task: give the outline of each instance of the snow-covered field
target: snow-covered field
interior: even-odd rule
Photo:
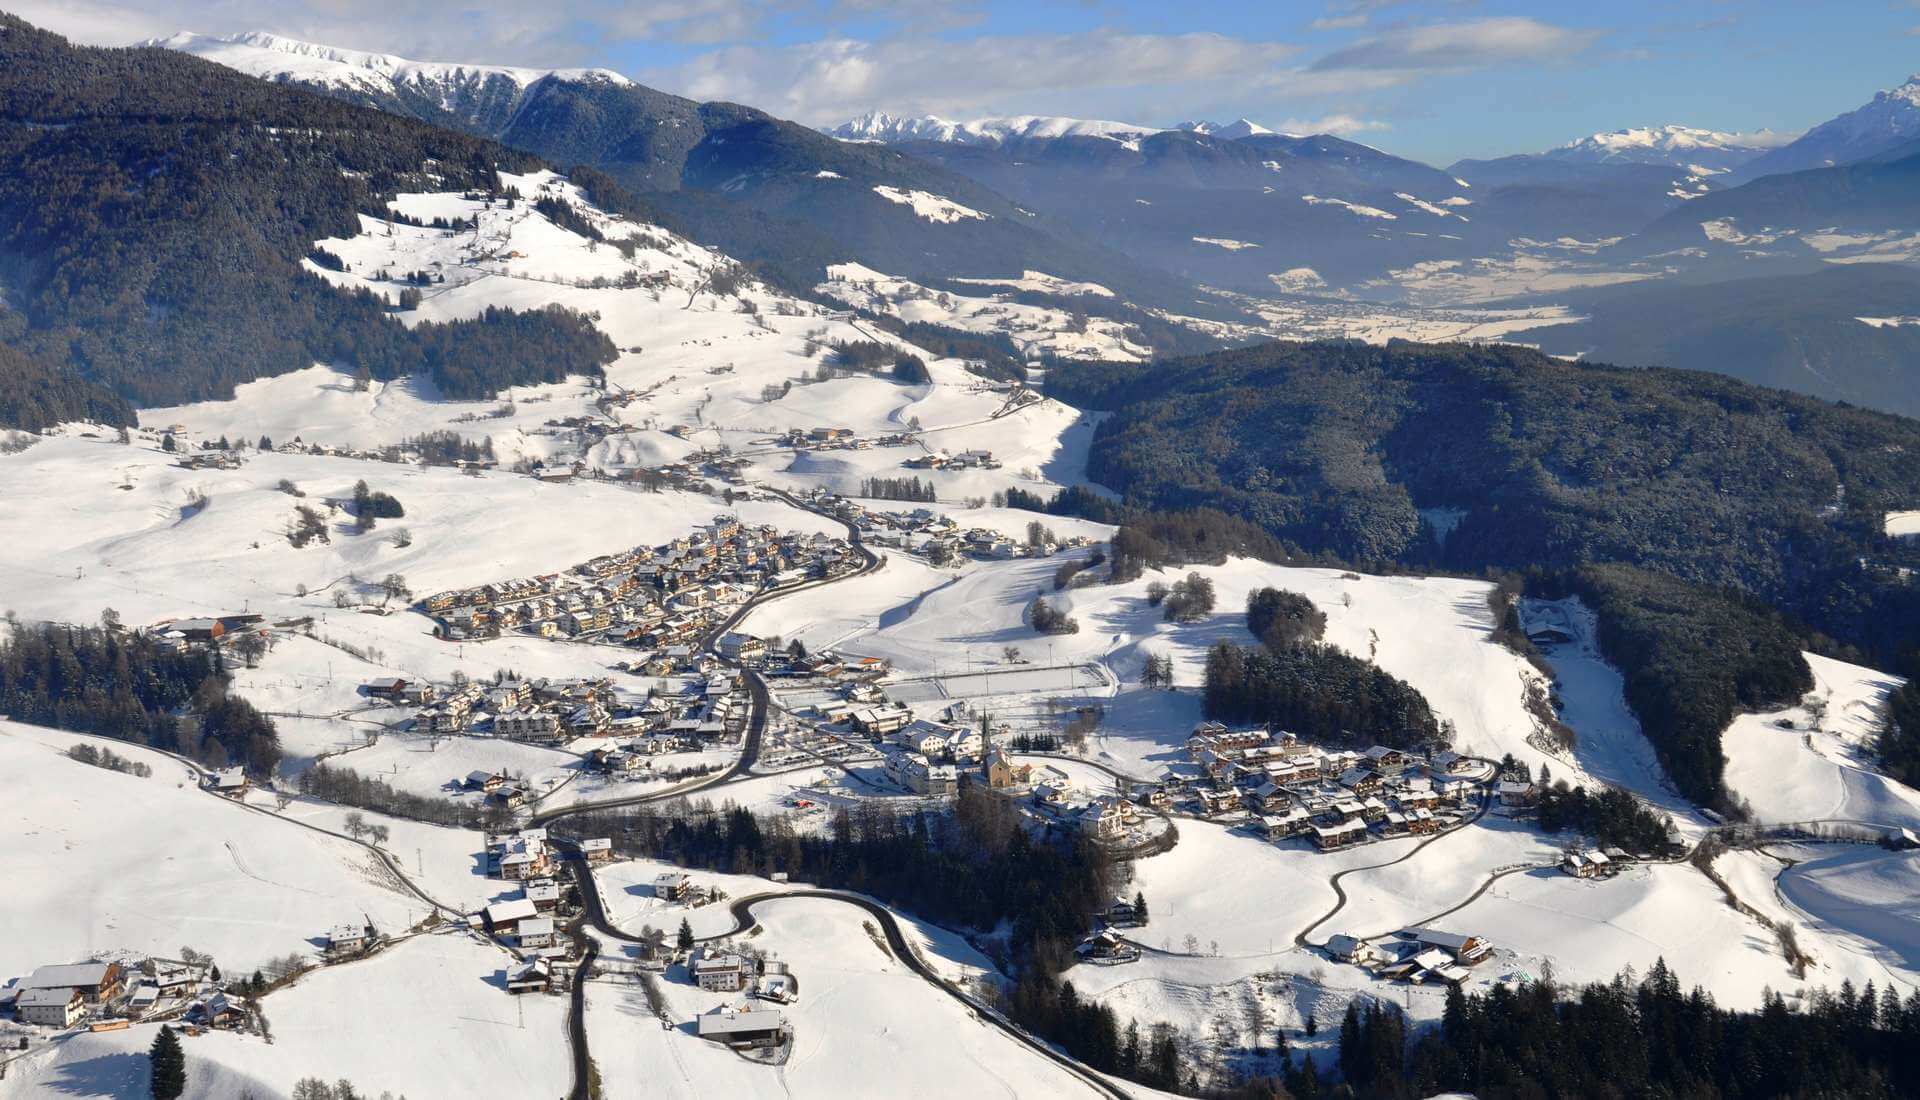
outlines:
[[[970,1098],[985,1091],[1022,1096],[1086,1096],[1091,1091],[1078,1079],[977,1019],[971,1011],[908,970],[891,954],[869,917],[845,903],[817,898],[776,902],[757,913],[762,927],[743,942],[789,964],[801,993],[796,1003],[778,1007],[795,1030],[792,1054],[780,1070],[753,1065],[686,1034],[693,1015],[739,997],[698,991],[675,970],[663,984],[678,1029],[667,1031],[650,1018],[637,988],[614,980],[590,986],[590,1039],[610,1097],[745,1096],[845,1097],[875,1094]],[[984,965],[985,961],[948,935],[922,931],[925,955],[955,954],[962,964]]]
[[[841,637],[842,649],[891,658],[900,677],[989,670],[1002,660],[1005,646],[1018,646],[1024,660],[1050,666],[1081,663],[1103,669],[1104,687],[1082,680],[1077,690],[1112,697],[1119,685],[1135,683],[1148,654],[1172,657],[1177,685],[1190,689],[1199,683],[1207,649],[1223,638],[1251,645],[1242,610],[1249,592],[1268,585],[1307,594],[1328,615],[1327,640],[1376,663],[1421,690],[1439,715],[1456,723],[1458,748],[1496,758],[1509,751],[1531,763],[1549,762],[1559,773],[1564,765],[1527,743],[1536,723],[1524,706],[1524,686],[1544,679],[1517,655],[1487,640],[1492,624],[1485,583],[1452,579],[1365,576],[1329,569],[1287,567],[1241,559],[1193,569],[1213,581],[1217,595],[1216,612],[1202,623],[1172,624],[1145,599],[1151,581],[1173,582],[1180,573],[1151,573],[1125,585],[1097,585],[1054,594],[1051,581],[1059,558],[985,563],[885,615],[876,624]],[[1097,745],[1120,766],[1145,775],[1189,734],[1198,712],[1190,694],[1124,693],[1112,700]],[[1026,605],[1041,592],[1080,622],[1078,634],[1038,635],[1025,622]]]
[[[1760,822],[1855,821],[1884,826],[1920,828],[1920,793],[1871,769],[1870,745],[1884,697],[1902,682],[1896,677],[1809,653],[1806,657],[1815,674],[1816,688],[1800,705],[1775,712],[1739,715],[1722,737],[1727,762],[1725,776],[1728,789],[1749,804]]]
[[[227,971],[243,974],[277,956],[311,953],[330,927],[365,915],[385,930],[399,929],[426,915],[429,906],[406,891],[372,853],[356,844],[240,807],[197,788],[188,768],[169,757],[134,746],[9,722],[0,723],[0,774],[7,776],[8,796],[0,801],[0,819],[10,840],[0,858],[8,886],[8,933],[0,947],[0,975],[17,976],[43,964],[77,961],[99,953],[127,951],[177,958],[183,944],[212,955]],[[141,778],[75,762],[62,754],[85,740],[150,765],[153,775]]]

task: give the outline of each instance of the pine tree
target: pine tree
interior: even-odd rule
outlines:
[[[693,948],[695,941],[690,925],[684,917],[678,929],[676,941],[678,948],[683,951],[687,951]]]
[[[173,435],[169,432],[164,435],[162,441],[161,448],[164,452],[171,453],[177,451],[177,444]]]
[[[150,1048],[150,1064],[151,1094],[154,1100],[176,1100],[185,1093],[186,1081],[184,1054],[177,1036],[171,1027],[163,1025]]]
[[[1137,890],[1133,903],[1137,920],[1143,924],[1148,920],[1148,908],[1143,892]]]

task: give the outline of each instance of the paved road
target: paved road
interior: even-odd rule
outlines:
[[[1472,816],[1457,826],[1434,834],[1394,859],[1377,864],[1354,867],[1337,872],[1328,880],[1336,894],[1336,902],[1330,910],[1295,936],[1295,946],[1307,946],[1306,938],[1308,934],[1334,917],[1345,907],[1348,899],[1340,880],[1350,874],[1392,866],[1411,858],[1435,842],[1477,822],[1487,813],[1493,803],[1490,792]]]
[[[570,995],[570,1008],[567,1026],[573,1066],[573,1081],[568,1100],[591,1100],[591,1074],[589,1046],[584,1023],[586,982],[588,973],[598,955],[599,945],[593,938],[580,932],[580,923],[577,919],[566,931],[583,952],[580,963],[575,972]]]

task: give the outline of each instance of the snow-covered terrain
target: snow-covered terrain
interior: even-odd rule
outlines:
[[[392,55],[325,46],[258,31],[213,37],[186,31],[140,44],[183,51],[265,79],[323,84],[357,91],[390,94],[402,89],[446,99],[479,93],[490,80],[499,79],[521,89],[543,79],[631,84],[627,78],[609,69],[537,69],[413,61]]]
[[[1723,737],[1727,788],[1750,805],[1760,822],[1858,821],[1883,826],[1920,828],[1920,793],[1872,770],[1870,747],[1885,697],[1902,682],[1896,677],[1810,653],[1805,656],[1815,675],[1815,688],[1800,705],[1775,712],[1738,715]]]
[[[920,190],[906,189],[885,185],[877,185],[872,189],[876,194],[891,202],[911,208],[916,215],[928,221],[941,224],[957,222],[965,219],[984,220],[988,215],[948,198]]]
[[[996,145],[1019,140],[1045,140],[1066,137],[1089,137],[1131,142],[1160,130],[1125,123],[1049,116],[1006,116],[954,121],[934,116],[898,117],[879,111],[873,111],[824,131],[840,140],[891,143],[926,141],[966,144]]]

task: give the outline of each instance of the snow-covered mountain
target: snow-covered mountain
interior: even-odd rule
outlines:
[[[1021,140],[1047,140],[1068,137],[1104,138],[1126,142],[1162,131],[1157,128],[1103,120],[1090,120],[1053,116],[1013,116],[954,121],[935,116],[899,117],[879,111],[873,111],[825,131],[828,135],[844,141],[860,141],[892,144],[913,141],[929,141],[960,144],[998,145]]]
[[[1766,132],[1749,136],[1671,124],[1659,126],[1626,128],[1604,133],[1597,133],[1546,151],[1542,156],[1574,162],[1612,164],[1651,164],[1703,168],[1713,171],[1728,171],[1760,156],[1776,144]]]
[[[1242,117],[1231,123],[1224,124],[1202,120],[1191,120],[1180,123],[1175,129],[1203,134],[1225,140],[1238,140],[1249,137],[1282,133]]]
[[[1172,127],[1153,127],[1113,121],[1038,115],[1001,116],[954,122],[934,115],[897,116],[876,110],[823,131],[840,140],[893,144],[918,141],[991,146],[1074,137],[1104,138],[1128,144],[1159,133],[1186,132],[1228,141],[1281,133],[1243,117],[1228,124],[1202,120],[1183,121]]]
[[[1810,129],[1798,139],[1748,163],[1740,174],[1748,178],[1850,163],[1878,155],[1920,137],[1920,73],[1895,88],[1877,93],[1869,103]]]
[[[439,88],[455,96],[468,89],[502,80],[522,88],[547,78],[575,81],[602,81],[623,85],[632,83],[625,76],[607,69],[543,69],[416,61],[389,54],[352,50],[301,41],[259,30],[226,36],[209,36],[185,31],[140,43],[193,54],[252,75],[285,82],[330,86],[379,94],[394,94],[403,89]]]

